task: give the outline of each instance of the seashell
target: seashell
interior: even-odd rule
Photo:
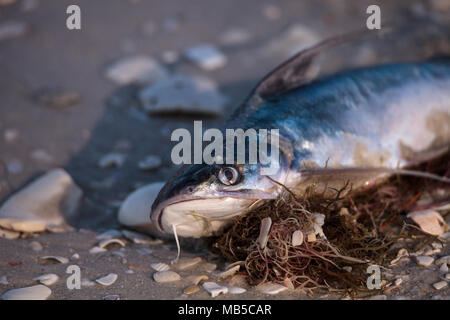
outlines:
[[[293,232],[292,237],[292,246],[294,247],[302,245],[302,244],[304,240],[304,236],[302,231],[298,230],[297,230]]]
[[[108,249],[109,246],[117,244],[118,245],[122,247],[123,247],[126,245],[124,241],[120,240],[120,239],[113,238],[111,239],[105,239],[99,242],[98,247],[99,247],[103,249]]]
[[[160,271],[153,274],[153,277],[156,282],[163,283],[178,281],[181,279],[180,275],[177,273],[173,271]]]
[[[127,239],[131,241],[136,244],[152,244],[153,240],[146,236],[139,233],[126,230],[122,230],[122,235]]]
[[[32,250],[36,251],[40,251],[44,248],[43,247],[40,243],[36,241],[31,241],[33,242],[30,242],[29,246]]]
[[[101,240],[116,238],[121,236],[122,234],[119,230],[113,229],[106,231],[97,236],[96,239]]]
[[[416,256],[415,259],[416,259],[416,263],[421,266],[427,268],[429,267],[433,264],[434,260],[435,259],[429,256]]]
[[[158,272],[163,271],[168,271],[170,268],[170,266],[164,263],[152,263],[154,264],[150,264],[150,265],[154,270]]]
[[[67,264],[69,261],[70,260],[64,257],[58,256],[45,256],[40,258],[41,263],[49,263],[54,262],[63,264]]]
[[[193,294],[199,291],[200,288],[196,285],[192,285],[183,290],[183,293],[188,295]]]
[[[38,281],[42,284],[48,286],[50,286],[57,282],[59,279],[58,275],[54,274],[46,274],[39,276],[32,279],[34,281]]]
[[[257,290],[258,290],[263,293],[273,295],[277,294],[284,291],[288,289],[288,288],[279,284],[274,283],[270,282],[268,282],[257,286]]]
[[[106,252],[107,250],[103,248],[101,248],[97,246],[94,247],[89,250],[89,253],[94,254]]]
[[[439,236],[443,234],[448,228],[444,220],[440,214],[436,211],[430,210],[423,210],[421,211],[412,212],[408,213],[407,217],[411,219],[420,227],[422,231],[432,235]]]
[[[236,265],[222,272],[215,273],[214,275],[220,279],[221,279],[233,276],[238,270],[239,272],[240,266],[241,265]]]
[[[272,221],[270,217],[267,217],[261,220],[260,232],[258,237],[256,241],[260,248],[260,249],[264,249],[266,247],[268,239],[268,234],[269,234],[272,223]]]
[[[4,293],[1,298],[4,300],[46,300],[51,294],[51,290],[47,287],[41,284],[38,285],[10,290]]]
[[[433,286],[436,290],[440,290],[448,286],[448,283],[445,281],[440,281],[438,282],[433,284]]]
[[[200,282],[208,280],[208,276],[204,275],[191,275],[186,278],[187,281],[195,285],[198,285]]]
[[[245,264],[245,261],[238,261],[227,265],[225,269],[226,270],[227,270],[231,269],[237,265],[242,266]]]
[[[228,288],[224,286],[221,286],[214,282],[206,282],[202,285],[204,289],[210,293],[213,298],[216,297],[221,294],[225,294],[228,293]]]
[[[118,275],[114,273],[111,273],[103,277],[96,279],[95,281],[100,284],[104,286],[109,286],[116,282],[117,278],[118,280]]]
[[[234,286],[227,286],[228,290],[228,293],[233,294],[241,294],[246,292],[247,290],[243,288]]]
[[[80,255],[78,253],[74,253],[71,257],[72,260],[76,260],[80,259]]]
[[[171,265],[176,269],[179,270],[185,270],[191,268],[196,265],[202,261],[202,259],[201,257],[197,257],[195,258],[181,258],[177,261]]]
[[[390,265],[394,265],[398,263],[401,259],[408,257],[409,257],[409,254],[407,250],[403,248],[399,250],[395,259],[393,259],[390,263]]]

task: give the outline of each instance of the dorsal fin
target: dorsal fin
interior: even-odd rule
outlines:
[[[323,41],[307,49],[301,51],[277,67],[266,75],[256,86],[252,91],[247,101],[254,101],[255,97],[258,100],[279,95],[305,84],[310,80],[307,76],[313,61],[320,53],[329,48],[361,38],[371,33],[380,34],[376,31],[368,31],[368,29],[330,38]]]

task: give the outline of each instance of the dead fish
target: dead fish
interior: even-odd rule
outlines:
[[[164,186],[152,206],[151,220],[162,231],[170,233],[175,231],[180,236],[197,238],[217,234],[233,221],[234,217],[244,214],[268,199],[275,199],[282,191],[282,184],[300,195],[312,182],[317,186],[340,189],[349,181],[352,185],[352,190],[377,183],[395,172],[414,175],[412,171],[400,170],[441,155],[448,150],[450,143],[450,58],[433,59],[428,61],[383,65],[346,71],[312,81],[307,78],[309,68],[317,55],[335,45],[350,40],[344,36],[327,40],[296,55],[265,76],[225,124],[225,128],[238,129],[279,129],[279,144],[278,171],[270,176],[260,174],[261,164],[201,164],[185,165]]]

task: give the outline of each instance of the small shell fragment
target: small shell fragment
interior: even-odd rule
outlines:
[[[421,266],[427,268],[429,267],[433,264],[434,260],[435,259],[429,256],[416,256],[416,260],[417,264]]]
[[[183,290],[183,293],[188,295],[193,294],[199,291],[200,288],[196,285],[192,285],[188,287]]]
[[[180,270],[185,270],[193,267],[202,261],[202,258],[198,257],[194,258],[181,258],[176,262],[172,265],[175,269]]]
[[[260,232],[258,237],[256,241],[260,248],[260,249],[264,249],[266,247],[268,239],[268,234],[269,234],[272,223],[272,221],[270,217],[267,217],[261,220]]]
[[[120,237],[122,233],[119,230],[113,229],[106,231],[97,236],[96,239],[101,240],[109,239],[114,238]]]
[[[221,286],[214,282],[206,282],[202,285],[204,289],[210,293],[213,298],[216,297],[221,294],[225,294],[228,293],[228,288],[224,286]]]
[[[449,264],[450,264],[450,255],[448,256],[444,256],[440,258],[437,260],[436,261],[436,265],[440,265],[444,263]]]
[[[311,233],[307,235],[307,241],[310,242],[315,242],[317,240],[316,235],[315,233]]]
[[[39,276],[32,279],[34,281],[38,281],[42,284],[48,286],[50,286],[57,282],[59,279],[58,275],[54,274],[46,274]]]
[[[106,252],[108,250],[97,246],[94,247],[89,250],[90,255],[91,254],[94,254]]]
[[[30,242],[29,246],[32,250],[36,251],[40,251],[44,248],[43,247],[40,243],[36,241],[31,241],[33,242]]]
[[[240,265],[236,265],[222,272],[219,272],[214,275],[221,279],[233,276],[235,273],[239,271],[240,267]]]
[[[293,232],[292,237],[292,246],[294,247],[302,245],[304,240],[304,236],[302,231],[298,230],[297,230]]]
[[[96,279],[95,281],[100,284],[104,286],[109,286],[115,283],[118,278],[118,275],[114,273],[111,273],[103,277]]]
[[[154,264],[150,264],[151,268],[155,269],[154,270],[158,272],[163,271],[168,271],[170,268],[170,266],[164,263],[152,263]]]
[[[186,276],[186,280],[191,283],[195,285],[201,284],[200,283],[200,282],[208,280],[208,276],[204,275],[192,275],[187,277]]]
[[[112,245],[116,245],[116,244],[122,247],[123,247],[126,245],[124,241],[123,241],[119,239],[114,238],[110,239],[105,239],[99,242],[98,247],[104,249],[108,249],[108,247]]]
[[[425,232],[432,235],[439,236],[443,234],[448,228],[444,220],[440,214],[436,211],[430,210],[424,210],[420,211],[412,212],[408,213],[407,217],[411,219]]]
[[[64,257],[58,256],[44,256],[40,258],[40,262],[43,263],[56,263],[67,264],[69,261],[70,260]]]
[[[173,271],[160,271],[153,274],[153,277],[156,282],[163,283],[178,281],[181,279],[180,275],[177,273]]]
[[[46,300],[51,294],[51,290],[47,287],[41,284],[38,285],[10,290],[4,293],[1,298],[3,300]]]
[[[409,254],[407,250],[403,248],[399,250],[395,259],[393,259],[390,263],[390,265],[394,265],[398,263],[398,262],[404,258],[409,257]]]
[[[449,270],[447,263],[443,263],[440,268],[441,269],[439,269],[441,273],[447,273]]]
[[[131,241],[136,244],[140,244],[144,245],[146,244],[150,244],[155,240],[153,240],[146,236],[142,234],[135,232],[127,230],[122,230],[122,235],[127,239]]]
[[[433,286],[436,290],[440,290],[448,286],[448,283],[445,281],[440,281],[438,282],[433,284]]]
[[[227,286],[228,290],[228,293],[233,294],[241,294],[246,292],[247,290],[243,288],[234,286]]]
[[[76,260],[80,259],[80,255],[77,253],[75,253],[71,256],[71,260]]]
[[[261,292],[267,294],[274,295],[284,291],[288,289],[288,288],[279,284],[269,282],[258,286],[257,289]]]

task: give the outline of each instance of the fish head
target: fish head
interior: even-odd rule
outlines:
[[[235,164],[231,165],[225,164],[193,164],[182,167],[166,184],[161,190],[152,206],[151,219],[155,226],[162,232],[172,233],[175,225],[177,234],[183,237],[190,237],[197,238],[214,235],[232,222],[234,217],[246,213],[250,209],[268,199],[277,198],[280,187],[270,177],[261,173],[261,166],[257,164]],[[277,172],[271,177],[278,180],[282,178],[284,169],[280,166]]]

